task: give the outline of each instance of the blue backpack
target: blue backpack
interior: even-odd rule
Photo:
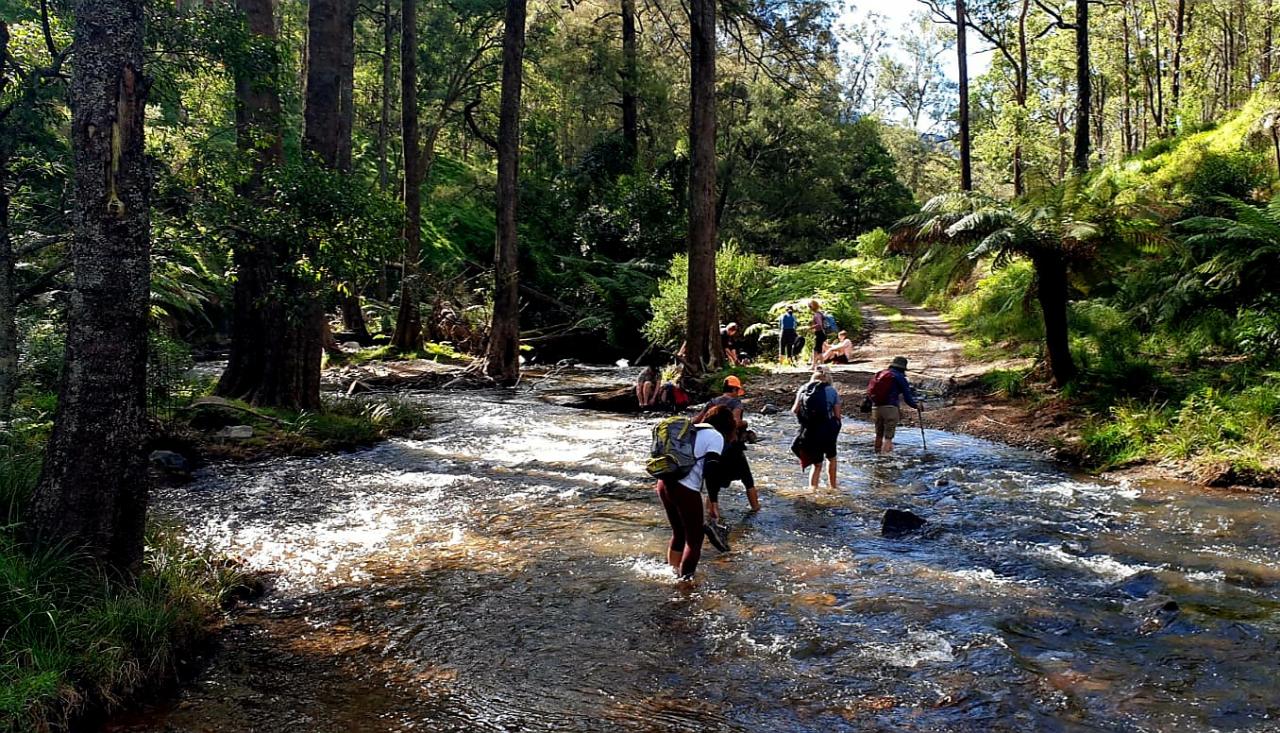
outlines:
[[[823,327],[826,332],[831,333],[836,333],[839,329],[836,320],[833,315],[824,312],[823,317]]]

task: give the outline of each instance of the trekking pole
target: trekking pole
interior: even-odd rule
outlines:
[[[922,451],[927,455],[927,443],[925,437],[923,422],[923,415],[921,407],[917,406],[918,420],[918,424],[920,429],[922,440]]]

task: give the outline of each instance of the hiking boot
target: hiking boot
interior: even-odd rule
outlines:
[[[707,538],[716,549],[722,552],[728,552],[730,548],[728,541],[728,529],[725,525],[712,522],[708,522],[704,524],[704,532]]]

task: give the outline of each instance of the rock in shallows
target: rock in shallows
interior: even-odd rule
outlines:
[[[928,521],[907,510],[887,509],[882,519],[882,536],[896,536],[919,529],[925,525]]]
[[[239,440],[252,438],[254,434],[253,426],[243,425],[229,426],[219,431],[215,435],[216,438]]]

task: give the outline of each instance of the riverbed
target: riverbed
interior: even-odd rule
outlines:
[[[761,488],[762,512],[751,514],[738,487],[721,497],[733,551],[705,549],[696,584],[680,586],[665,563],[666,520],[643,472],[652,420],[558,408],[524,391],[419,394],[440,419],[422,440],[394,440],[357,453],[206,468],[191,484],[158,492],[155,509],[186,524],[193,541],[238,557],[269,576],[270,592],[233,623],[207,667],[176,699],[112,723],[113,731],[1129,731],[1280,730],[1280,503],[1272,496],[1208,491],[1184,484],[1112,483],[1064,472],[1033,454],[943,431],[902,430],[896,456],[871,454],[869,424],[848,420],[840,439],[840,489],[810,490],[789,451],[795,419],[788,415],[750,417],[762,440],[748,451]],[[895,540],[880,536],[880,517],[886,508],[910,509],[929,520],[925,530]]]

